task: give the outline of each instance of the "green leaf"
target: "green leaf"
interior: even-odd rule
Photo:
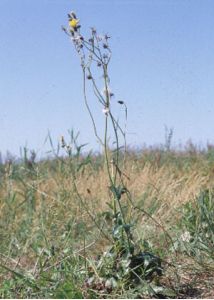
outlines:
[[[158,294],[160,296],[168,297],[173,298],[177,296],[176,292],[173,290],[169,288],[167,288],[160,286],[155,286],[151,285],[152,288],[156,295]]]
[[[114,196],[117,200],[120,200],[121,199],[121,195],[125,193],[127,190],[124,186],[120,186],[120,185],[117,187],[113,185],[111,187],[110,185],[110,190],[111,190]]]

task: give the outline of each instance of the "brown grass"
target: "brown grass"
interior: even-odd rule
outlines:
[[[54,244],[60,253],[65,247],[73,247],[77,251],[88,245],[87,254],[90,257],[102,252],[109,243],[102,235],[92,219],[99,220],[99,214],[108,209],[107,202],[111,202],[111,196],[109,192],[107,172],[102,164],[97,165],[95,161],[85,167],[83,171],[77,174],[76,183],[84,204],[80,200],[74,191],[73,182],[68,163],[58,160],[41,162],[34,166],[34,171],[22,165],[5,165],[2,174],[2,182],[0,190],[0,210],[1,230],[0,234],[3,242],[1,262],[9,266],[17,266],[26,270],[32,270],[37,263],[38,255],[33,248],[38,247],[44,248]],[[129,211],[131,218],[137,222],[136,231],[136,237],[145,237],[149,238],[153,235],[152,240],[158,242],[158,236],[165,230],[169,231],[177,223],[181,216],[181,209],[182,205],[194,199],[202,189],[213,187],[214,171],[214,163],[208,160],[204,154],[172,153],[165,154],[157,151],[157,153],[129,153],[124,172],[129,178],[124,179],[135,204],[149,212],[152,210],[152,217],[161,225],[159,226],[145,215],[131,208]],[[69,239],[64,238],[65,231],[71,226]],[[106,228],[108,224],[102,221],[99,226]]]

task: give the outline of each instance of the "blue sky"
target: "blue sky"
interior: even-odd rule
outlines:
[[[174,128],[173,144],[185,143],[189,139],[198,144],[206,145],[207,141],[214,144],[214,86],[213,82],[214,74],[214,1],[208,0],[79,0],[0,0],[0,104],[0,151],[5,154],[7,150],[17,155],[23,146],[45,153],[51,147],[47,144],[43,145],[49,130],[53,140],[56,144],[60,135],[68,136],[68,130],[73,128],[76,132],[80,130],[80,143],[90,143],[88,147],[96,149],[98,147],[88,115],[84,105],[82,91],[82,75],[78,58],[69,39],[61,30],[61,25],[67,25],[67,13],[74,9],[80,19],[84,33],[89,34],[89,28],[94,25],[100,33],[108,33],[111,37],[110,43],[113,54],[110,66],[111,86],[115,96],[113,104],[116,116],[123,117],[116,100],[124,100],[128,107],[127,143],[135,148],[144,144],[151,145],[164,143],[165,127]],[[102,127],[103,121],[102,111],[96,110],[97,127]]]

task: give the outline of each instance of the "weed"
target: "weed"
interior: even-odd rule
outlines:
[[[126,133],[116,119],[111,106],[112,98],[114,95],[110,88],[109,64],[111,59],[112,52],[109,43],[110,36],[106,34],[102,36],[98,34],[96,28],[91,28],[91,34],[89,38],[85,38],[81,33],[81,25],[74,12],[68,13],[69,24],[69,28],[63,28],[66,34],[70,37],[79,56],[83,75],[83,93],[86,106],[91,119],[95,135],[99,142],[103,147],[105,162],[109,185],[109,190],[112,200],[108,203],[108,210],[104,213],[112,225],[110,240],[112,244],[110,248],[93,263],[93,271],[89,276],[87,282],[87,287],[108,292],[115,288],[123,282],[127,288],[147,280],[152,281],[153,275],[160,276],[162,275],[161,259],[153,254],[142,250],[137,250],[139,246],[134,237],[132,232],[135,225],[132,221],[132,217],[131,210],[137,208],[133,203],[132,196],[128,188],[129,177],[126,171]],[[87,83],[92,86],[93,91],[99,105],[101,105],[104,116],[104,133],[102,138],[97,126],[90,106],[88,100],[86,89]],[[74,186],[79,199],[89,214],[84,200],[79,193],[74,172],[72,173],[74,180]],[[117,101],[124,109],[125,123],[126,128],[127,108],[124,101]],[[99,87],[99,81],[95,76],[100,73],[103,80],[103,91]],[[63,137],[62,142],[62,147],[67,149],[68,156],[68,146]],[[125,142],[121,148],[122,139]],[[93,70],[97,65],[98,71]],[[115,146],[111,148],[110,143]],[[146,211],[142,210],[143,214]]]
[[[202,190],[195,200],[194,202],[190,202],[184,205],[182,217],[180,223],[180,228],[182,228],[183,232],[180,236],[178,243],[182,249],[192,256],[201,264],[209,264],[209,268],[211,268],[213,264],[214,254],[213,250],[214,242],[214,194],[213,190]]]

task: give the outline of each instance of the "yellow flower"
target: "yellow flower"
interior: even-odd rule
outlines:
[[[74,19],[74,18],[69,21],[69,26],[75,29],[77,26],[79,22],[79,20],[78,19]]]

